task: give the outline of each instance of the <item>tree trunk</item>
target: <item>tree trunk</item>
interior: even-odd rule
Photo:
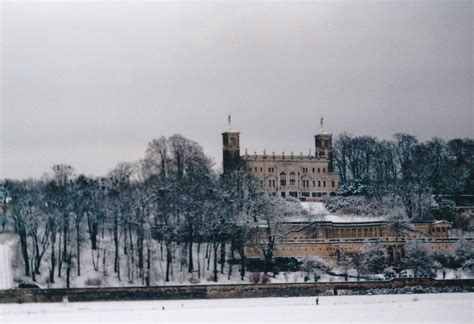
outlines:
[[[166,245],[166,251],[167,249],[166,258],[166,276],[165,281],[168,282],[170,281],[170,268],[172,260],[171,247],[171,242],[168,242]]]
[[[229,264],[228,277],[229,281],[231,278],[232,272],[233,268],[232,270],[233,265],[230,261]]]
[[[71,262],[72,256],[70,253],[67,257],[66,264],[67,264],[66,273],[66,288],[70,288],[70,280],[71,266]]]
[[[200,254],[200,250],[201,244],[202,243],[198,242],[197,249],[197,259],[198,275],[199,280],[201,277],[201,269]]]
[[[103,268],[103,275],[106,276],[107,276],[106,260],[106,256],[107,252],[105,248],[103,250],[102,264]]]
[[[27,239],[26,230],[22,229],[19,234],[20,238],[20,242],[22,255],[24,263],[25,273],[26,277],[30,275],[30,267],[29,260],[27,243]]]
[[[33,269],[35,269],[34,262],[35,262],[33,256],[31,259],[31,266],[32,272],[31,270],[32,281],[35,282],[36,282],[36,271]]]
[[[119,282],[121,280],[120,275],[120,264],[119,249],[118,224],[118,218],[116,215],[114,218],[114,228],[113,230],[115,250],[114,251],[114,271],[115,273],[116,271]]]
[[[240,251],[241,261],[241,265],[240,272],[241,280],[244,280],[245,276],[245,265],[246,259],[244,251],[244,247],[242,247]]]
[[[97,243],[98,229],[98,225],[97,221],[94,221],[92,225],[92,229],[91,240],[92,249],[95,250],[97,249]]]
[[[40,256],[38,239],[36,231],[33,231],[32,235],[34,247],[34,262],[32,262],[32,272],[34,272],[37,274],[39,274],[40,262]]]
[[[129,230],[128,228],[129,238],[130,248],[129,252],[131,260],[131,277],[132,283],[134,280],[135,263],[134,254],[134,248],[133,241],[132,226],[130,222],[129,224]]]
[[[81,274],[81,258],[80,260],[81,255],[80,251],[81,249],[80,230],[80,219],[77,219],[76,222],[76,240],[77,240],[76,244],[77,250],[76,249],[77,259],[77,276],[80,276]]]
[[[139,276],[142,280],[143,282],[144,276],[144,263],[143,244],[144,240],[143,233],[143,224],[138,225],[137,238],[137,246],[138,260]]]
[[[149,245],[147,247],[147,263],[146,280],[146,286],[150,286],[150,277],[151,259],[151,253]]]
[[[49,281],[50,283],[54,283],[54,273],[56,264],[55,249],[56,234],[55,230],[52,234],[51,239],[52,239],[51,246],[51,265],[49,271]]]
[[[61,245],[61,240],[62,236],[60,231],[58,237],[59,237],[58,242],[58,255],[57,253],[58,261],[58,277],[61,278],[61,274],[62,262]]]
[[[218,280],[218,272],[217,268],[218,250],[219,244],[220,243],[216,242],[214,243],[213,244],[214,255],[213,266],[213,278],[214,282],[217,282]]]
[[[211,252],[211,248],[210,243],[208,243],[206,249],[207,266],[207,270],[208,272],[210,268]]]
[[[269,242],[264,253],[264,259],[265,263],[264,268],[264,274],[267,274],[271,269],[271,264],[273,257],[273,242]]]
[[[69,215],[66,213],[67,214],[63,215],[63,243],[62,257],[61,259],[66,262],[67,260],[67,253],[68,241],[69,221]]]
[[[192,273],[194,269],[193,266],[193,238],[191,237],[188,244],[188,258],[189,256],[188,265],[188,272],[191,273]]]
[[[220,260],[221,268],[220,270],[221,274],[224,274],[225,258],[225,254],[226,244],[224,240],[221,244],[220,255]]]

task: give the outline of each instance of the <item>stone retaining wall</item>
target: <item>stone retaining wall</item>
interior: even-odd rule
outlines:
[[[409,286],[436,287],[464,287],[468,290],[472,290],[474,286],[474,279],[437,280],[431,279],[395,279],[388,281],[342,282],[300,283],[277,284],[207,285],[181,286],[130,287],[106,288],[83,288],[61,289],[18,289],[0,290],[0,303],[61,302],[66,295],[70,302],[89,301],[110,301],[143,300],[192,299],[244,298],[263,297],[277,297],[314,296],[326,291],[343,290],[358,290],[384,288],[397,288]]]

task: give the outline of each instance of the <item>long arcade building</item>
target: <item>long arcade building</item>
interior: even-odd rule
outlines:
[[[314,222],[284,222],[281,226],[287,235],[275,244],[274,255],[282,257],[299,257],[303,258],[312,256],[325,257],[335,257],[338,252],[353,252],[362,251],[370,245],[376,243],[383,245],[387,250],[390,261],[399,262],[404,257],[406,244],[413,240],[424,245],[428,251],[451,252],[459,239],[450,236],[452,224],[446,221],[430,222],[418,222],[406,224],[398,229],[393,223],[385,221],[347,222],[318,221]],[[259,258],[263,256],[262,250],[265,246],[265,240],[261,240],[262,234],[254,233],[253,238],[246,248],[246,256]],[[264,231],[264,225],[259,230]]]

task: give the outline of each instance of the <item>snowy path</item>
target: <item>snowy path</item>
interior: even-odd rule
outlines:
[[[10,257],[11,241],[7,239],[3,233],[0,237],[0,289],[6,289],[13,288],[13,280],[11,270],[11,261]]]
[[[5,324],[21,322],[44,323],[76,323],[80,322],[133,323],[200,322],[212,322],[216,323],[229,322],[239,323],[260,322],[285,322],[332,323],[336,322],[391,323],[399,322],[408,323],[473,323],[474,293],[463,294],[426,294],[359,296],[341,296],[319,297],[319,305],[315,306],[315,297],[236,299],[204,300],[143,301],[127,302],[56,303],[48,304],[0,304],[0,323]]]

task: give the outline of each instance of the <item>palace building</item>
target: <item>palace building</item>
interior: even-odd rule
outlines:
[[[263,153],[259,155],[240,154],[240,135],[238,131],[229,130],[223,133],[223,170],[225,175],[239,168],[245,168],[260,184],[263,190],[271,196],[294,197],[304,201],[320,201],[324,195],[333,195],[338,191],[339,181],[338,173],[334,172],[332,153],[332,135],[324,133],[315,136],[315,149],[314,154],[305,155],[301,153],[298,155],[281,153],[281,155]]]
[[[342,252],[364,251],[370,245],[376,243],[383,245],[387,250],[390,261],[396,263],[403,259],[407,242],[415,241],[424,245],[428,251],[452,252],[458,239],[451,234],[452,224],[445,221],[429,222],[413,222],[404,224],[401,229],[388,220],[371,217],[367,219],[355,219],[349,215],[331,215],[326,210],[316,212],[317,221],[285,219],[279,223],[280,230],[287,233],[274,247],[274,256],[304,258],[314,256],[332,259]],[[312,206],[321,205],[320,199],[327,195],[336,195],[339,185],[339,175],[334,171],[332,135],[323,132],[314,136],[314,154],[303,155],[266,153],[260,154],[240,154],[240,132],[231,130],[222,133],[223,143],[223,171],[225,175],[239,169],[248,171],[258,182],[263,190],[270,196],[299,198],[305,205]],[[246,255],[251,258],[263,258],[262,249],[265,245],[264,240],[265,224],[259,224],[246,247]]]

